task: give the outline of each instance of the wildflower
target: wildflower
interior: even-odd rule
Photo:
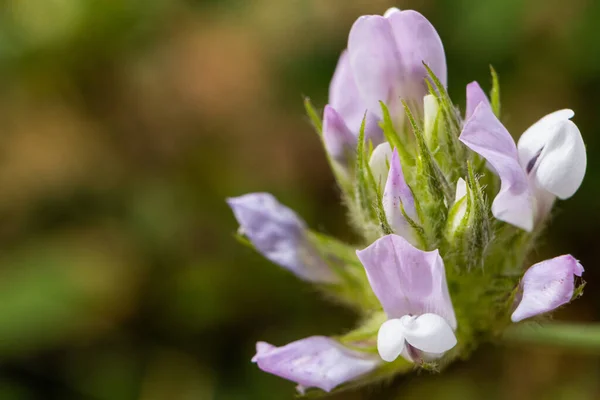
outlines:
[[[308,240],[306,224],[297,215],[294,211],[279,203],[270,193],[252,193],[242,196],[228,199],[227,201],[240,225],[240,233],[246,236],[258,251],[271,261],[287,269],[302,279],[314,282],[330,282],[335,281],[335,276],[322,258],[320,258],[317,251]]]
[[[264,342],[258,342],[256,346],[256,354],[252,359],[262,370],[292,381],[298,383],[298,391],[303,394],[306,388],[316,387],[328,392],[339,385],[357,378],[374,370],[380,363],[376,356],[347,348],[331,338],[320,336],[313,336],[287,344],[282,347],[276,347]]]
[[[572,196],[581,185],[586,167],[586,153],[581,134],[577,127],[570,119],[575,114],[570,110],[562,110],[549,114],[527,129],[520,139],[517,146],[508,132],[494,114],[488,101],[478,84],[472,82],[467,89],[467,119],[460,137],[461,141],[488,161],[500,177],[502,186],[492,205],[492,212],[496,218],[514,225],[527,231],[531,231],[535,223],[540,221],[547,215],[556,197],[566,199]],[[475,102],[477,106],[473,109]]]
[[[523,278],[520,287],[520,300],[515,310],[512,314],[511,319],[514,322],[518,322],[524,319],[549,312],[571,301],[573,297],[575,288],[574,281],[575,276],[580,277],[584,271],[582,265],[574,258],[570,255],[563,255],[552,259],[543,261],[534,265],[528,269]]]
[[[401,354],[410,361],[426,358],[438,358],[456,345],[457,341],[453,331],[457,324],[447,285],[443,260],[438,251],[424,252],[414,247],[401,237],[396,235],[388,235],[378,240],[366,249],[357,252],[357,256],[365,267],[370,284],[388,318],[380,327],[378,336],[377,347],[382,359],[389,362],[394,360]]]
[[[573,195],[582,182],[586,167],[585,147],[571,110],[560,110],[539,120],[515,142],[499,119],[500,102],[498,81],[495,72],[490,100],[476,81],[468,85],[465,115],[462,119],[446,90],[447,76],[444,50],[437,32],[419,12],[390,9],[382,16],[360,16],[351,29],[347,49],[342,53],[332,80],[322,122],[308,101],[307,110],[321,136],[348,211],[350,224],[360,236],[359,244],[348,244],[310,230],[296,214],[266,193],[251,194],[228,200],[243,233],[260,253],[355,310],[360,321],[354,329],[335,337],[313,336],[279,347],[258,341],[253,361],[265,371],[298,383],[300,393],[313,387],[325,391],[377,381],[416,368],[437,370],[459,357],[464,358],[482,342],[500,338],[512,324],[552,312],[581,293],[583,267],[572,255],[564,255],[522,268],[556,197],[564,199]]]

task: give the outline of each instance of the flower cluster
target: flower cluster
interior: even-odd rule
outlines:
[[[476,81],[468,85],[464,118],[447,95],[447,71],[443,45],[434,27],[418,12],[393,8],[382,15],[362,16],[354,23],[333,77],[322,120],[307,100],[307,111],[319,133],[348,210],[349,221],[364,241],[356,247],[310,230],[298,215],[267,193],[254,193],[227,200],[240,225],[239,234],[265,257],[354,308],[363,318],[355,330],[338,337],[311,336],[280,347],[259,341],[253,360],[263,370],[298,383],[298,389],[318,388],[324,391],[363,384],[417,368],[438,369],[458,357],[466,357],[479,343],[497,338],[510,324],[547,314],[580,294],[583,286],[576,284],[584,269],[571,255],[563,255],[525,268],[526,258],[549,215],[556,198],[565,199],[573,195],[582,182],[586,167],[585,147],[571,110],[559,110],[542,118],[523,133],[516,144],[499,119],[500,109],[498,80],[492,69],[493,85],[490,100]]]

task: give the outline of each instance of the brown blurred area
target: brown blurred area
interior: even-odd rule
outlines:
[[[350,329],[355,321],[351,312],[316,296],[312,288],[237,243],[233,236],[237,226],[223,199],[253,191],[269,191],[295,210],[316,230],[353,240],[321,147],[303,112],[302,95],[309,95],[320,108],[326,104],[328,83],[353,21],[361,14],[383,13],[389,6],[417,9],[431,20],[443,39],[449,64],[449,91],[458,104],[464,104],[464,85],[475,79],[489,90],[489,64],[493,64],[501,77],[504,123],[516,136],[541,116],[560,108],[573,108],[588,148],[588,172],[582,188],[571,201],[559,203],[554,221],[531,261],[571,252],[586,268],[586,296],[557,314],[556,319],[590,321],[600,320],[600,292],[596,290],[600,208],[597,204],[600,175],[597,114],[600,89],[600,3],[590,0],[574,0],[567,5],[559,0],[406,0],[250,0],[6,0],[0,10],[0,384],[0,399],[180,400],[197,399],[293,399],[294,384],[266,374],[250,363],[257,339],[280,345],[313,334],[336,334]],[[357,392],[338,394],[335,399],[600,399],[600,360],[597,354],[571,353],[561,349],[489,344],[440,375],[415,374]]]

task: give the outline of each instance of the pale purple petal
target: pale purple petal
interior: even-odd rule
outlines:
[[[358,90],[370,111],[382,118],[379,101],[384,101],[393,115],[397,114],[401,109],[399,86],[403,79],[403,70],[398,49],[393,34],[392,28],[387,18],[380,16],[374,15],[370,16],[362,16],[354,23],[349,35],[348,47],[349,61]]]
[[[335,282],[335,276],[307,240],[305,223],[289,208],[281,204],[269,193],[251,193],[239,197],[226,199],[240,225],[240,231],[247,236],[257,250],[271,261],[289,270],[302,279],[315,282]]]
[[[428,75],[422,62],[427,63],[444,85],[446,85],[447,73],[444,49],[438,34],[426,18],[417,12],[410,10],[390,13],[385,17],[373,15],[360,17],[353,26],[349,35],[348,48],[351,66],[357,87],[369,110],[381,118],[382,114],[379,108],[379,100],[387,105],[394,121],[402,121],[404,114],[401,99],[407,101],[417,115],[422,116],[423,98],[429,91],[424,81]]]
[[[428,74],[422,63],[425,62],[438,78],[443,85],[447,86],[447,69],[444,49],[441,39],[432,24],[421,14],[413,10],[405,10],[400,12],[392,13],[388,18],[392,27],[404,72],[405,82],[419,84],[415,87],[410,86],[403,90],[404,96],[421,102],[423,97],[429,92],[424,81]],[[418,89],[418,92],[411,92],[406,89]],[[412,96],[407,96],[410,92]]]
[[[324,110],[323,125],[323,139],[325,147],[329,155],[337,162],[344,166],[349,165],[354,159],[356,153],[357,137],[350,131],[341,117],[333,107],[327,105]]]
[[[483,102],[485,104],[491,107],[487,96],[480,86],[475,80],[467,85],[466,92],[466,107],[465,120],[469,119],[472,115],[478,105]]]
[[[340,57],[334,74],[329,87],[329,105],[334,108],[352,134],[356,137],[358,137],[363,118],[366,116],[365,125],[365,140],[372,141],[374,146],[376,146],[384,141],[383,132],[379,125],[379,118],[371,112],[367,112],[367,108],[366,104],[359,94],[350,66],[349,61],[348,52],[344,51]],[[376,112],[380,109],[379,104],[377,104]]]
[[[434,313],[444,318],[452,328],[456,329],[456,319],[448,289],[443,261],[438,251],[424,252],[414,247],[402,237],[394,234],[382,237],[365,249],[357,252],[357,256],[365,268],[371,287],[389,318],[399,318],[406,315],[419,315],[427,313]]]
[[[413,194],[404,177],[397,150],[394,148],[391,160],[389,172],[382,200],[385,213],[387,220],[394,232],[408,240],[413,245],[417,244],[415,237],[414,230],[402,213],[401,206],[402,205],[406,214],[409,218],[418,223],[419,221],[415,206]]]
[[[328,392],[339,385],[357,378],[375,369],[379,364],[379,360],[370,354],[362,353],[346,348],[336,341],[325,336],[313,336],[293,342],[281,347],[274,347],[266,348],[261,344],[260,350],[257,343],[257,353],[253,359],[263,371],[270,373],[297,383],[303,388],[316,387]]]
[[[515,322],[541,314],[549,312],[569,302],[572,298],[574,291],[574,276],[581,276],[584,271],[583,267],[575,258],[570,255],[565,255],[543,261],[534,265],[527,270],[522,280],[521,285],[522,293],[521,300],[511,317],[512,321]]]
[[[527,231],[532,231],[534,219],[534,208],[532,194],[529,187],[527,175],[519,163],[516,146],[511,136],[494,114],[490,106],[484,103],[479,103],[471,117],[467,120],[459,139],[468,147],[486,159],[498,174],[501,181],[501,187],[492,205],[492,213],[498,219],[516,226]]]

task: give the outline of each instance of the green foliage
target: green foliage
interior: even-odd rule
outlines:
[[[439,243],[443,226],[447,216],[447,204],[453,200],[454,192],[436,162],[433,158],[425,142],[421,129],[417,124],[407,104],[403,103],[407,117],[411,126],[416,139],[418,152],[416,160],[416,178],[415,193],[420,205],[421,212],[420,219],[425,225],[425,235],[427,239],[429,249],[435,249]]]

